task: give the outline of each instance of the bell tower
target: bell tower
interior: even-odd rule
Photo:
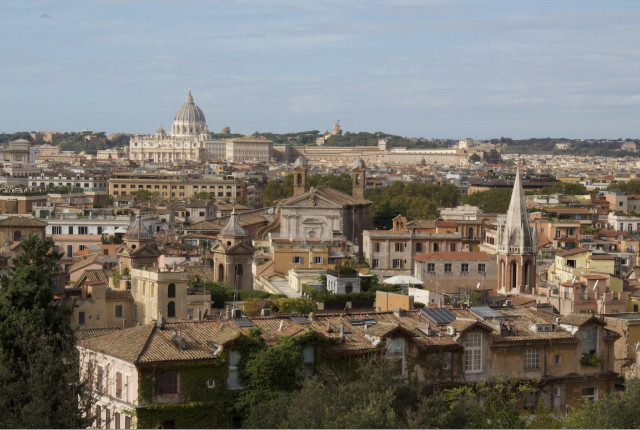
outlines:
[[[364,200],[366,187],[365,189],[366,182],[365,178],[366,166],[364,161],[360,157],[354,161],[352,172],[352,196],[357,199]]]
[[[518,162],[518,166],[506,222],[498,226],[498,291],[503,294],[512,293],[533,293],[535,285],[535,274],[538,236],[537,230],[531,231],[528,218]]]
[[[293,170],[294,174],[294,196],[300,196],[306,192],[306,183],[307,179],[308,163],[307,159],[302,156],[295,161],[295,166]]]

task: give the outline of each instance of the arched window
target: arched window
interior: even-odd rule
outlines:
[[[356,176],[356,185],[360,185],[361,180],[361,176],[362,175],[358,174]]]
[[[167,313],[167,317],[170,318],[175,318],[175,303],[173,302],[169,302],[168,304]]]
[[[14,232],[14,242],[18,242],[21,241],[21,231],[18,230]]]
[[[345,293],[347,293],[348,294],[353,292],[353,288],[352,283],[351,284],[350,282],[345,285]]]
[[[300,173],[298,173],[297,180],[297,184],[300,185],[302,184],[302,174]]]
[[[171,283],[168,287],[168,292],[167,297],[170,298],[175,298],[176,296],[176,289],[175,284]]]
[[[240,264],[239,263],[236,267],[236,274],[238,275],[242,275],[243,273],[243,266]]]

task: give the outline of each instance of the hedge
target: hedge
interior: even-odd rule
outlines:
[[[375,301],[376,297],[375,291],[355,293],[337,294],[322,294],[307,284],[302,284],[302,289],[315,301],[324,303],[325,307],[345,307],[347,302],[351,302],[353,307],[372,307]]]
[[[425,308],[425,304],[420,302],[414,302],[414,308],[417,309],[421,308]]]

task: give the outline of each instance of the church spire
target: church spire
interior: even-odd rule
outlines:
[[[502,237],[502,251],[509,253],[511,247],[518,247],[519,249],[516,254],[533,252],[533,245],[526,206],[519,166],[519,162],[517,162],[517,171],[508,212],[505,231]]]

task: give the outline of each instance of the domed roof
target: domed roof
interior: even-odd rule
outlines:
[[[235,212],[235,206],[232,211],[231,216],[227,225],[220,231],[219,235],[226,236],[243,236],[248,235],[248,231],[242,227],[239,223],[237,215]]]
[[[186,100],[186,102],[177,112],[174,118],[174,121],[193,122],[205,122],[205,117],[202,111],[199,107],[194,104],[192,96],[190,90]]]
[[[161,124],[160,127],[156,130],[156,134],[166,134],[165,130],[163,128]]]
[[[297,166],[301,166],[305,167],[308,166],[308,160],[305,158],[301,156],[295,161],[294,165]]]
[[[127,231],[124,236],[125,239],[146,239],[153,238],[153,235],[147,229],[142,222],[140,213],[139,212],[129,226]]]
[[[361,158],[357,158],[355,161],[354,159],[353,168],[359,168],[366,169],[366,165],[365,162]]]

